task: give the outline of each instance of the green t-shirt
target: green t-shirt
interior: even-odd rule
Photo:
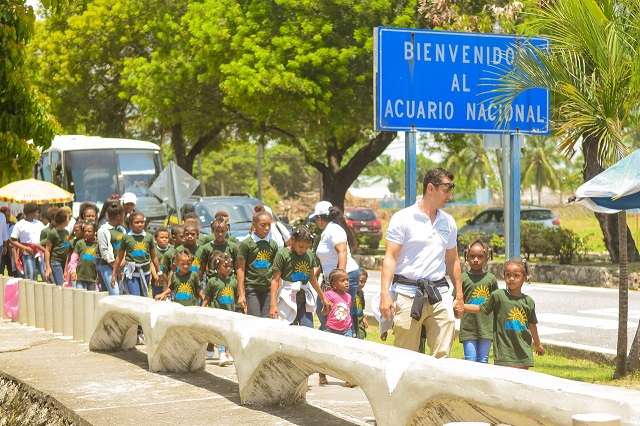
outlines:
[[[495,327],[493,347],[494,351],[494,361],[496,365],[511,366],[533,366],[532,337],[529,325],[538,323],[535,311],[535,304],[532,298],[524,294],[519,297],[512,296],[506,290],[498,289],[492,293],[486,301],[479,306],[484,315],[492,313]]]
[[[224,244],[216,244],[212,241],[205,245],[205,249],[207,253],[208,262],[210,263],[212,258],[212,254],[217,250],[223,253],[227,253],[231,257],[232,263],[231,275],[235,275],[235,269],[236,261],[238,257],[238,247],[235,243],[231,243],[227,240]],[[207,279],[212,276],[216,275],[216,272],[213,268],[209,268],[207,272]]]
[[[113,227],[109,229],[110,237],[110,243],[112,247],[114,258],[116,258],[122,245],[122,241],[124,237],[124,231],[123,233],[124,228],[120,227]]]
[[[70,248],[69,239],[69,233],[65,229],[59,230],[52,228],[49,232],[47,238],[47,243],[51,243],[50,263],[58,262],[65,266],[68,253]]]
[[[250,236],[240,243],[239,250],[238,259],[243,259],[246,261],[245,268],[245,277],[244,286],[258,288],[262,290],[269,289],[272,276],[272,264],[278,249],[276,242],[272,240],[268,241],[261,240],[257,242]]]
[[[168,250],[164,253],[161,259],[159,258],[160,267],[164,274],[168,274],[173,268],[173,258],[176,252],[176,247],[170,246]]]
[[[165,249],[162,249],[156,244],[155,248],[157,257],[158,257],[158,261],[160,268],[160,270],[167,274],[170,269],[171,261],[171,259],[169,259],[169,268],[165,268],[165,257],[170,256],[172,256],[171,251],[173,247],[169,244],[167,245]]]
[[[353,306],[353,313],[357,318],[357,326],[358,330],[357,338],[362,339],[366,338],[366,330],[364,326],[365,297],[362,290],[358,289],[356,293],[355,300]]]
[[[155,242],[151,233],[147,232],[144,235],[140,234],[123,234],[121,249],[126,250],[126,258],[127,262],[134,262],[143,265],[141,268],[145,275],[150,269],[151,253],[155,248]]]
[[[295,282],[299,281],[303,284],[308,283],[309,277],[313,273],[313,269],[316,265],[314,256],[310,249],[301,255],[299,255],[286,247],[278,251],[273,262],[272,271],[281,271],[281,278],[286,281]]]
[[[99,249],[97,239],[92,244],[83,239],[79,239],[75,245],[74,252],[78,254],[78,259],[76,271],[77,273],[77,280],[87,282],[95,282],[96,278],[96,261],[99,257]]]
[[[182,245],[178,246],[173,254],[174,255],[183,251],[185,248],[189,250],[193,256],[193,260],[190,269],[192,271],[198,273],[202,270],[202,271],[206,271],[206,266],[209,258],[208,253],[203,245],[197,244],[196,245],[195,249],[187,247],[188,246]]]
[[[170,284],[170,288],[174,293],[174,301],[183,305],[184,306],[195,306],[200,287],[200,281],[196,272],[191,272],[187,274],[174,273]]]
[[[48,225],[48,226],[42,229],[40,233],[40,245],[44,246],[42,247],[46,246],[48,237],[48,234],[51,229],[51,225]]]
[[[237,278],[232,275],[223,280],[218,275],[214,275],[207,278],[207,282],[205,286],[204,295],[210,299],[209,306],[213,308],[217,308],[231,311],[235,311],[235,302],[237,291]]]
[[[498,284],[496,278],[492,273],[486,272],[483,274],[477,275],[464,272],[462,275],[462,284],[464,303],[469,304],[480,305],[486,301],[492,292],[498,289]],[[494,330],[492,318],[488,316],[468,313],[465,312],[461,320],[459,338],[461,342],[468,340],[485,339],[492,339]]]

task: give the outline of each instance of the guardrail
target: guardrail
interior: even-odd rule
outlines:
[[[474,363],[457,359],[437,359],[414,352],[356,339],[351,339],[302,327],[293,327],[274,320],[257,318],[217,309],[191,307],[134,296],[107,296],[103,293],[63,288],[24,280],[20,284],[20,311],[17,321],[89,342],[92,351],[121,351],[135,348],[138,324],[143,327],[150,370],[156,372],[188,372],[204,370],[206,343],[211,342],[227,345],[233,353],[242,404],[291,404],[305,399],[308,376],[318,372],[355,383],[364,391],[370,403],[378,425],[414,424],[439,426],[448,422],[470,421],[514,425],[571,425],[573,415],[584,411],[610,413],[621,418],[621,422],[609,424],[637,425],[640,418],[640,392],[621,388],[575,382],[534,372]]]

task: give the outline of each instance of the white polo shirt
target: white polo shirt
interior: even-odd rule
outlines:
[[[21,243],[40,243],[40,232],[45,226],[43,223],[36,219],[30,222],[25,221],[27,220],[22,219],[15,225],[13,229],[10,237],[17,240]]]
[[[457,228],[453,217],[439,209],[433,225],[427,214],[421,211],[418,203],[399,211],[392,216],[386,234],[386,240],[401,245],[396,266],[395,273],[412,280],[424,278],[434,281],[443,278],[446,273],[446,267],[445,258],[446,250],[457,246]],[[412,297],[415,295],[416,286],[402,284],[393,284],[390,291]]]

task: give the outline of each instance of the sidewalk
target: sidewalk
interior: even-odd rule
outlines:
[[[34,328],[6,322],[0,325],[0,372],[12,377],[52,398],[90,424],[95,425],[245,425],[363,425],[373,424],[373,415],[367,398],[359,388],[347,388],[342,380],[329,378],[330,385],[319,387],[316,374],[309,378],[308,402],[286,407],[257,407],[241,406],[234,367],[217,367],[217,361],[207,361],[206,371],[188,374],[160,374],[148,372],[144,345],[133,351],[114,353],[100,353],[90,352],[87,344],[66,340]]]

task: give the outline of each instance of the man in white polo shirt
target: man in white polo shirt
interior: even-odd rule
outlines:
[[[416,203],[394,214],[387,229],[385,258],[382,264],[380,310],[383,317],[394,321],[395,346],[417,351],[419,346],[422,326],[426,328],[427,343],[433,356],[440,358],[449,356],[455,333],[455,317],[461,317],[463,309],[461,270],[457,249],[457,229],[453,217],[442,210],[453,197],[453,175],[442,168],[433,168],[426,173],[423,182],[423,198]],[[453,302],[452,289],[445,277],[447,272],[456,290],[457,299]]]

